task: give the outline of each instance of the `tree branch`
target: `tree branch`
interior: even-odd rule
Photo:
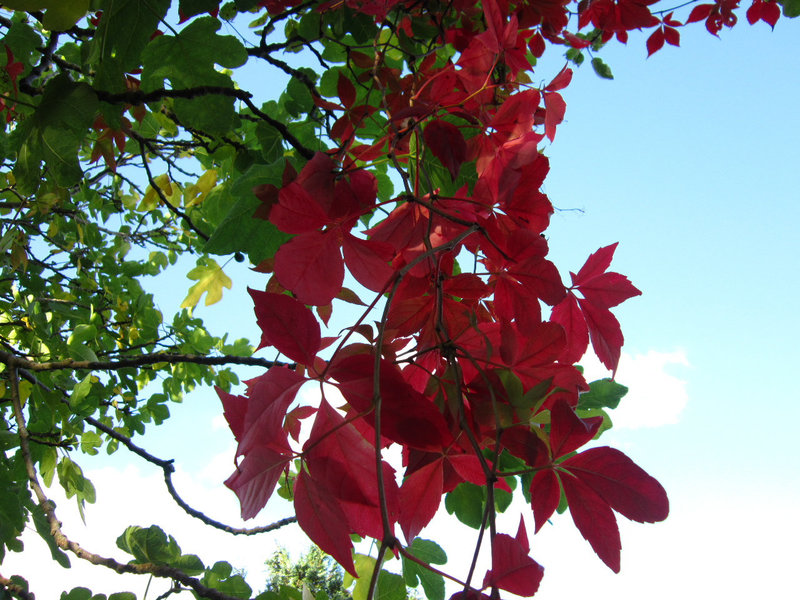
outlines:
[[[108,568],[118,573],[148,574],[177,581],[195,591],[199,596],[213,600],[234,600],[235,598],[216,589],[205,586],[197,579],[189,576],[180,570],[171,566],[151,563],[123,564],[113,559],[90,552],[66,536],[63,532],[55,511],[55,504],[47,498],[40,484],[30,451],[29,437],[21,404],[19,390],[19,375],[16,367],[10,367],[12,405],[20,444],[20,449],[28,478],[29,486],[33,492],[38,506],[42,509],[50,527],[50,532],[57,546],[63,550],[69,551],[82,560]]]
[[[15,355],[9,352],[0,350],[0,361],[4,362],[10,366],[22,368],[35,372],[59,370],[106,370],[110,371],[133,367],[162,363],[174,364],[179,363],[190,363],[206,365],[230,365],[235,364],[268,368],[275,366],[287,366],[295,369],[296,364],[251,357],[244,357],[228,355],[218,356],[209,356],[186,354],[164,354],[156,353],[126,358],[110,361],[84,361],[69,359],[46,362],[36,362]]]

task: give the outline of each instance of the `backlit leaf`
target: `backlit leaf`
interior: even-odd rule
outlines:
[[[232,281],[223,271],[216,261],[210,258],[198,260],[198,265],[187,274],[188,279],[198,281],[189,290],[188,294],[181,304],[181,308],[193,308],[198,304],[202,296],[206,294],[205,306],[211,305],[221,300],[223,287],[230,289],[232,285]]]

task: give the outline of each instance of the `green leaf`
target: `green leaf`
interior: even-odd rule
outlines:
[[[85,16],[89,9],[90,0],[51,0],[42,22],[44,28],[51,31],[64,31],[74,26],[79,20]]]
[[[109,91],[123,91],[125,86],[124,73],[139,67],[142,52],[162,19],[166,16],[171,0],[103,0],[100,6],[103,14],[94,37],[89,60],[98,64],[98,70],[94,84]]]
[[[281,185],[281,176],[285,162],[281,160],[269,165],[257,164],[252,166],[232,184],[226,188],[218,188],[210,193],[204,204],[206,210],[221,213],[218,224],[204,247],[205,251],[214,254],[229,254],[239,251],[247,253],[252,263],[257,264],[267,258],[274,256],[280,246],[292,236],[279,231],[270,221],[251,217],[261,203],[252,191],[255,186],[263,184]]]
[[[578,409],[605,408],[616,409],[620,401],[628,392],[628,388],[611,379],[606,378],[590,383],[590,390],[580,395],[578,405]]]
[[[600,77],[606,79],[613,80],[614,78],[612,72],[610,68],[600,57],[595,57],[591,59],[591,64],[596,74]]]
[[[211,587],[231,596],[244,599],[249,598],[252,594],[252,590],[240,574],[235,574],[231,575],[232,571],[231,565],[224,561],[220,561],[206,571],[201,581],[206,586]]]
[[[197,576],[201,574],[205,571],[205,566],[199,557],[192,554],[182,555],[176,560],[171,563],[172,566],[180,570],[187,575],[192,576]]]
[[[375,600],[406,600],[407,596],[406,589],[402,576],[383,570],[379,572],[378,580],[375,592],[373,596]]]
[[[404,557],[402,561],[402,570],[405,583],[412,588],[421,584],[427,600],[443,600],[445,592],[444,578],[440,575]],[[416,537],[408,549],[412,555],[429,564],[445,564],[447,560],[446,554],[435,542]]]
[[[136,595],[131,592],[118,592],[116,593],[112,593],[108,598],[108,600],[137,600]]]
[[[198,281],[189,290],[188,294],[181,304],[181,308],[192,308],[196,306],[203,295],[207,294],[205,302],[206,307],[222,300],[222,288],[232,288],[232,281],[223,271],[216,261],[210,258],[200,258],[196,267],[187,274],[188,279]]]
[[[788,18],[795,18],[800,16],[800,0],[777,0],[782,7],[783,15]]]
[[[176,36],[158,36],[142,51],[142,90],[149,91],[162,87],[168,79],[174,89],[210,86],[233,88],[233,82],[229,76],[216,70],[214,64],[229,68],[241,66],[247,59],[247,51],[240,41],[232,36],[222,36],[215,34],[222,24],[211,16],[195,19]],[[174,101],[175,112],[183,123],[213,134],[227,133],[235,124],[234,97],[199,92],[197,97],[187,99],[181,98]]]
[[[134,556],[137,561],[142,563],[165,564],[169,565],[181,559],[181,552],[176,540],[154,525],[147,528],[132,526],[128,527],[122,535],[117,538],[117,546],[122,550]]]
[[[480,486],[466,482],[460,484],[452,491],[445,496],[445,507],[449,514],[454,514],[463,523],[475,529],[480,529],[483,520],[484,498],[484,492]]]
[[[196,15],[210,11],[219,7],[219,0],[179,0],[179,10],[185,20]]]
[[[75,414],[87,416],[91,414],[98,405],[98,400],[89,396],[92,386],[92,375],[86,375],[80,382],[76,384],[71,393],[69,401],[70,406]]]
[[[71,567],[69,558],[57,545],[55,540],[51,532],[51,528],[42,508],[38,505],[34,505],[31,510],[31,514],[33,519],[35,528],[40,537],[45,541],[51,553],[52,558],[64,568]]]
[[[20,150],[20,160],[13,171],[24,193],[30,193],[38,187],[40,178],[40,162],[44,160],[56,183],[66,188],[78,183],[84,175],[78,160],[79,149],[93,120],[98,107],[97,97],[87,84],[71,82],[68,76],[62,75],[51,80],[45,88],[42,100],[31,118],[20,129],[25,140]]]

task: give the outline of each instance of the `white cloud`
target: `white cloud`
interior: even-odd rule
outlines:
[[[689,361],[684,351],[663,352],[651,350],[644,354],[630,354],[623,352],[616,375],[616,381],[628,387],[629,391],[611,415],[615,428],[620,429],[653,428],[677,423],[680,415],[688,401],[687,382],[669,372],[671,366],[689,367]],[[588,353],[581,362],[584,367],[587,380],[590,381],[610,376],[608,372],[599,362],[593,353]]]

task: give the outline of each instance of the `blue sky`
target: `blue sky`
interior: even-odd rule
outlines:
[[[612,42],[601,54],[614,71],[615,81],[600,80],[585,64],[564,93],[567,115],[548,151],[552,169],[544,188],[557,208],[571,209],[557,212],[548,231],[552,259],[561,269],[577,270],[596,248],[620,241],[612,268],[627,275],[644,293],[616,309],[626,337],[618,379],[632,388],[604,442],[621,449],[666,486],[673,512],[665,524],[631,525],[622,518],[623,573],[614,576],[595,556],[565,514],[532,539],[532,555],[546,567],[540,600],[560,600],[590,593],[595,600],[702,598],[793,598],[796,540],[800,538],[800,470],[795,428],[800,419],[800,394],[794,380],[800,363],[800,320],[795,313],[800,289],[800,168],[796,167],[799,129],[800,66],[796,52],[798,22],[780,21],[773,33],[764,22],[751,27],[745,22],[713,39],[700,24],[683,31],[682,49],[667,47],[647,60],[643,36],[632,36],[627,48]],[[96,529],[114,532],[106,551],[114,554],[113,539],[127,524],[159,522],[178,538],[185,551],[199,552],[208,561],[224,558],[247,566],[258,588],[258,565],[278,543],[296,547],[299,536],[294,528],[272,539],[240,541],[192,527],[193,521],[168,507],[159,473],[119,452],[112,460],[82,462],[97,486],[102,507],[89,508],[89,529],[83,530],[68,501],[60,505],[66,530],[92,550],[102,543]],[[153,452],[178,459],[180,487],[191,501],[224,520],[235,522],[236,500],[220,483],[232,471],[231,435],[220,425],[218,401],[212,391],[196,393],[175,412],[174,422],[155,432]],[[215,330],[258,339],[244,286],[263,285],[263,279],[243,273],[233,275],[234,287],[218,306],[197,308]],[[36,541],[31,538],[26,554],[7,559],[2,573],[26,572],[43,585]],[[437,521],[435,529],[446,550],[467,544],[474,534],[454,521],[446,526]],[[165,314],[178,306],[191,282],[175,281],[158,289]],[[59,588],[87,581],[52,564]],[[258,522],[289,515],[287,507],[275,505]],[[555,61],[538,72],[545,82],[562,66]],[[91,578],[100,592],[105,578],[93,567]],[[141,595],[144,584],[136,579],[130,588]],[[458,567],[460,556],[451,552],[451,565]],[[507,528],[516,530],[516,513]]]

